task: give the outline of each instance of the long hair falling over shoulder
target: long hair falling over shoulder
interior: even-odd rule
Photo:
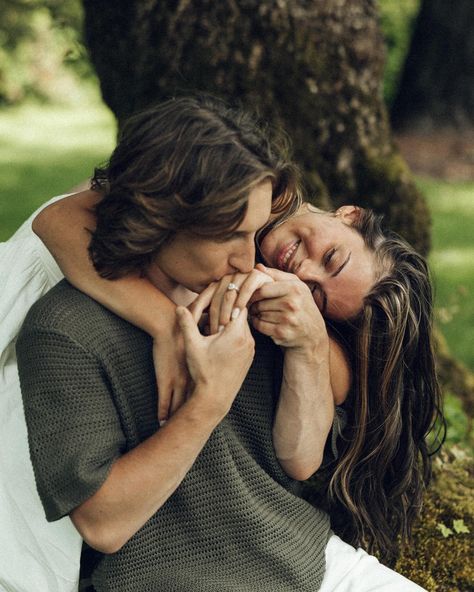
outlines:
[[[384,234],[381,229],[381,218],[370,211],[361,210],[359,221],[355,225],[369,248],[375,252],[381,271],[380,278],[365,299],[361,314],[352,321],[349,340],[355,377],[352,391],[345,404],[348,420],[343,436],[342,449],[329,484],[329,504],[341,523],[339,532],[350,542],[364,546],[370,552],[377,552],[382,559],[390,563],[398,556],[398,539],[407,540],[411,533],[411,527],[421,508],[423,494],[431,476],[431,456],[441,447],[446,431],[439,385],[437,381],[432,343],[432,290],[426,261],[396,234]]]

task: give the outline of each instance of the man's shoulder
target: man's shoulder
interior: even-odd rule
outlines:
[[[73,340],[83,344],[92,344],[102,339],[105,332],[112,338],[123,339],[130,335],[135,335],[143,332],[108,310],[96,301],[74,287],[66,280],[62,280],[34,304],[29,311],[26,317],[21,331],[23,334],[38,331],[66,335]]]

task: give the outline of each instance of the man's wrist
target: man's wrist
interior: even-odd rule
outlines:
[[[229,411],[229,407],[225,405],[220,401],[211,400],[210,385],[198,385],[193,390],[190,396],[184,405],[187,409],[189,420],[205,426],[212,431],[219,424]]]

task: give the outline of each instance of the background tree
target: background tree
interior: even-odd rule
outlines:
[[[410,127],[432,130],[441,126],[473,129],[474,122],[474,2],[470,0],[457,0],[453,3],[442,0],[423,0],[416,23],[413,36],[396,97],[392,107],[392,122],[399,129]]]
[[[135,110],[176,93],[204,90],[256,107],[264,117],[285,127],[294,142],[296,158],[305,170],[309,193],[317,203],[336,206],[355,201],[384,213],[389,223],[425,254],[429,249],[430,221],[425,201],[415,186],[408,169],[393,144],[382,92],[384,49],[375,0],[286,0],[220,0],[121,0],[111,3],[106,0],[84,0],[86,38],[92,61],[99,76],[103,97],[120,122]]]
[[[81,83],[92,76],[92,70],[81,40],[82,7],[79,0],[71,0],[65,3],[60,0],[2,0],[0,26],[0,106],[5,105],[20,104],[24,99],[57,100],[65,100],[74,92],[78,75],[82,78]]]

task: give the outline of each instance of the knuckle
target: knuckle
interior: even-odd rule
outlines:
[[[294,327],[298,326],[298,319],[296,315],[292,314],[290,315],[288,315],[288,321],[287,321],[289,326]]]

